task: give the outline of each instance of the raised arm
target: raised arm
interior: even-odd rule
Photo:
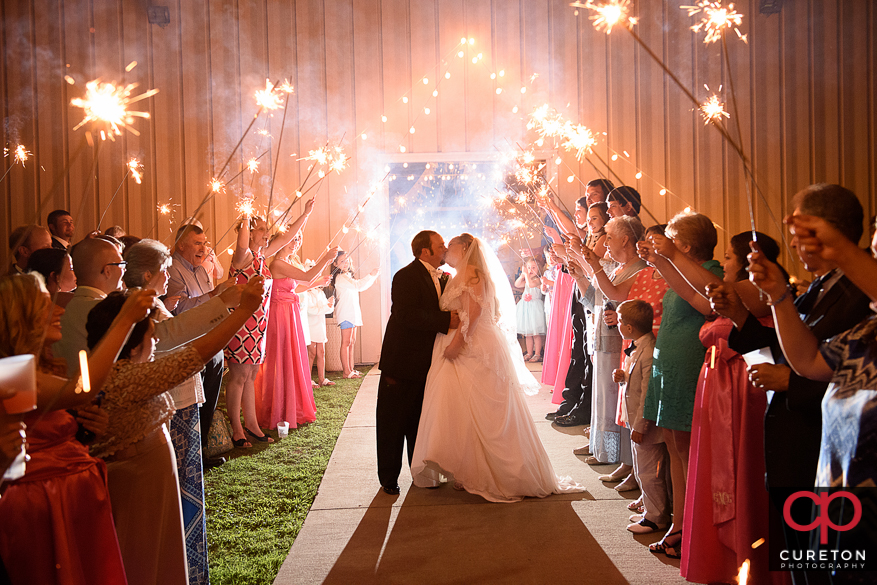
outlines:
[[[147,290],[137,290],[131,293],[105,335],[95,347],[88,358],[89,371],[92,393],[76,393],[75,389],[81,384],[79,377],[67,380],[53,376],[39,375],[37,406],[39,410],[58,410],[77,406],[91,401],[103,385],[129,335],[135,324],[144,319],[155,302],[155,291]]]
[[[792,299],[791,291],[778,265],[767,260],[761,252],[754,252],[749,255],[750,280],[770,298],[777,334],[784,354],[789,364],[800,376],[815,380],[829,381],[834,373],[819,352],[820,342],[800,317]]]
[[[271,242],[265,250],[265,257],[271,257],[295,238],[303,228],[313,210],[315,197],[305,202],[304,211],[292,224],[288,225],[286,231]]]
[[[236,240],[236,244],[231,263],[231,268],[243,268],[246,264],[249,258],[252,253],[249,248],[250,234],[250,220],[248,217],[238,218],[239,223],[239,227]]]

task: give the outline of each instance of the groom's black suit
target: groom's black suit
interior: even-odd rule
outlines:
[[[402,463],[402,453],[406,439],[409,464],[411,464],[422,406],[425,383],[431,362],[436,333],[448,333],[452,313],[440,310],[439,300],[432,277],[422,262],[416,258],[412,263],[399,270],[393,278],[391,293],[392,302],[390,315],[385,332],[379,364],[381,372],[377,399],[376,422],[378,469],[379,479],[382,486],[391,488],[397,485]],[[442,291],[446,283],[440,282]]]

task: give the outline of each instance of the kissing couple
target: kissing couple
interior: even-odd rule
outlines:
[[[413,262],[396,272],[391,289],[392,303],[382,348],[376,418],[378,473],[383,490],[392,496],[400,493],[398,482],[405,444],[414,485],[426,488],[439,487],[442,475],[452,480],[456,489],[480,495],[491,502],[515,502],[527,497],[544,497],[554,493],[585,491],[569,478],[558,478],[538,436],[523,394],[535,394],[541,387],[525,365],[516,336],[514,299],[508,279],[495,253],[479,239],[466,232],[451,239],[447,247],[439,234],[429,230],[418,233],[412,241]],[[443,263],[455,269],[455,277],[438,270]]]

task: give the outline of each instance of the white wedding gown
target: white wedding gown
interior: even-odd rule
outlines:
[[[522,393],[535,394],[541,386],[526,368],[519,350],[513,355],[509,341],[517,343],[513,332],[503,331],[497,323],[494,298],[482,299],[453,279],[441,298],[441,309],[460,312],[461,330],[437,335],[427,381],[411,471],[415,485],[422,487],[437,487],[441,473],[461,483],[468,492],[480,495],[491,502],[515,502],[527,497],[544,497],[553,493],[585,491],[583,487],[567,478],[558,478],[538,435]],[[465,334],[466,343],[458,356],[452,361],[442,355],[455,334]],[[477,303],[481,306],[481,314],[471,326],[469,316]]]

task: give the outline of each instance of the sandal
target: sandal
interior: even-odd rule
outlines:
[[[542,362],[543,360],[542,356],[534,354],[532,358],[528,361],[531,363],[535,363]]]
[[[240,448],[251,448],[252,444],[248,442],[246,438],[241,438],[243,439],[232,439],[232,441],[235,447]]]
[[[667,534],[658,542],[649,545],[649,551],[656,554],[664,554],[669,558],[677,559],[681,558],[682,529],[675,532]],[[672,543],[668,543],[667,540],[678,535],[678,539],[674,538],[672,539]]]
[[[320,385],[321,386],[334,386],[337,384],[336,383],[331,381],[327,378],[325,379],[324,379]]]
[[[274,441],[272,438],[264,434],[260,436],[249,430],[248,428],[244,427],[245,432],[259,442],[266,443],[273,443]]]
[[[346,379],[357,379],[361,377],[356,371],[352,371],[351,373],[343,377]]]

